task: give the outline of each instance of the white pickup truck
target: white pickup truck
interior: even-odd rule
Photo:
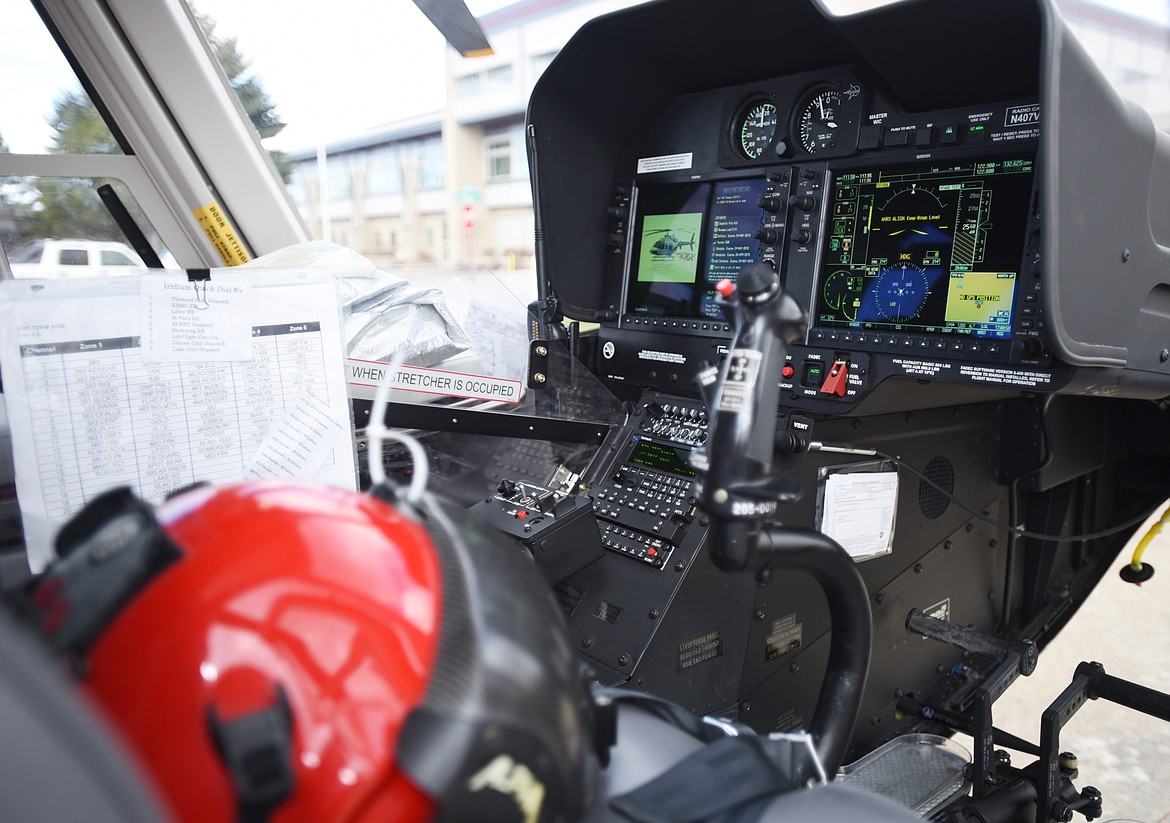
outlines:
[[[143,261],[133,249],[120,242],[77,239],[47,239],[33,241],[17,250],[8,258],[15,278],[27,278],[105,276],[128,274],[146,267]]]

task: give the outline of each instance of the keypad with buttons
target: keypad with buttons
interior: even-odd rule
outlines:
[[[661,568],[668,558],[673,548],[671,544],[661,538],[652,536],[611,523],[600,524],[602,544],[605,548],[628,555],[649,565]]]
[[[595,487],[592,499],[605,547],[657,566],[684,537],[687,527],[695,519],[697,503],[693,492],[694,480],[681,472],[694,473],[687,464],[688,448],[672,443],[636,434],[630,454],[617,470]],[[674,409],[658,407],[650,417],[656,419],[675,416]],[[659,460],[666,466],[678,465],[678,470],[662,470],[644,464]]]
[[[660,519],[683,514],[687,510],[692,482],[686,479],[648,469],[634,468],[627,466],[621,472],[621,480],[612,482],[595,498],[595,510],[602,516],[618,519],[624,514],[634,511]]]

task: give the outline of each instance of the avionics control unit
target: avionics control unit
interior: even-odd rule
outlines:
[[[902,114],[856,72],[840,69],[694,95],[687,119],[700,109],[718,124],[707,132],[712,145],[684,153],[656,154],[655,146],[674,146],[683,123],[673,121],[669,107],[626,160],[634,175],[618,182],[610,209],[610,280],[622,283],[614,320],[602,324],[599,367],[610,380],[689,394],[699,363],[721,357],[731,330],[716,303],[716,284],[759,260],[779,270],[786,288],[806,309],[810,322],[806,338],[794,348],[778,379],[791,406],[838,411],[849,408],[885,377],[895,375],[1048,389],[1059,380],[1046,339],[1042,308],[1035,164],[1041,114],[1037,103],[1027,100],[910,115]]]

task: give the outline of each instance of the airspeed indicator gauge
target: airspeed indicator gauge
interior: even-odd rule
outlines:
[[[841,124],[837,119],[842,100],[841,93],[834,89],[822,89],[813,93],[798,110],[798,121],[795,129],[801,149],[808,154],[812,154],[833,149],[837,143],[837,131]]]
[[[777,124],[777,109],[773,103],[763,100],[758,100],[748,104],[746,108],[742,109],[733,126],[733,141],[744,157],[751,160],[758,159],[773,139]]]

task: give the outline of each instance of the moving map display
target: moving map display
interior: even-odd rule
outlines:
[[[835,173],[827,221],[830,231],[825,243],[815,321],[820,326],[958,335],[991,339],[1011,338],[1029,200],[1032,191],[1033,163],[1029,158],[941,166],[922,166],[842,171]]]

